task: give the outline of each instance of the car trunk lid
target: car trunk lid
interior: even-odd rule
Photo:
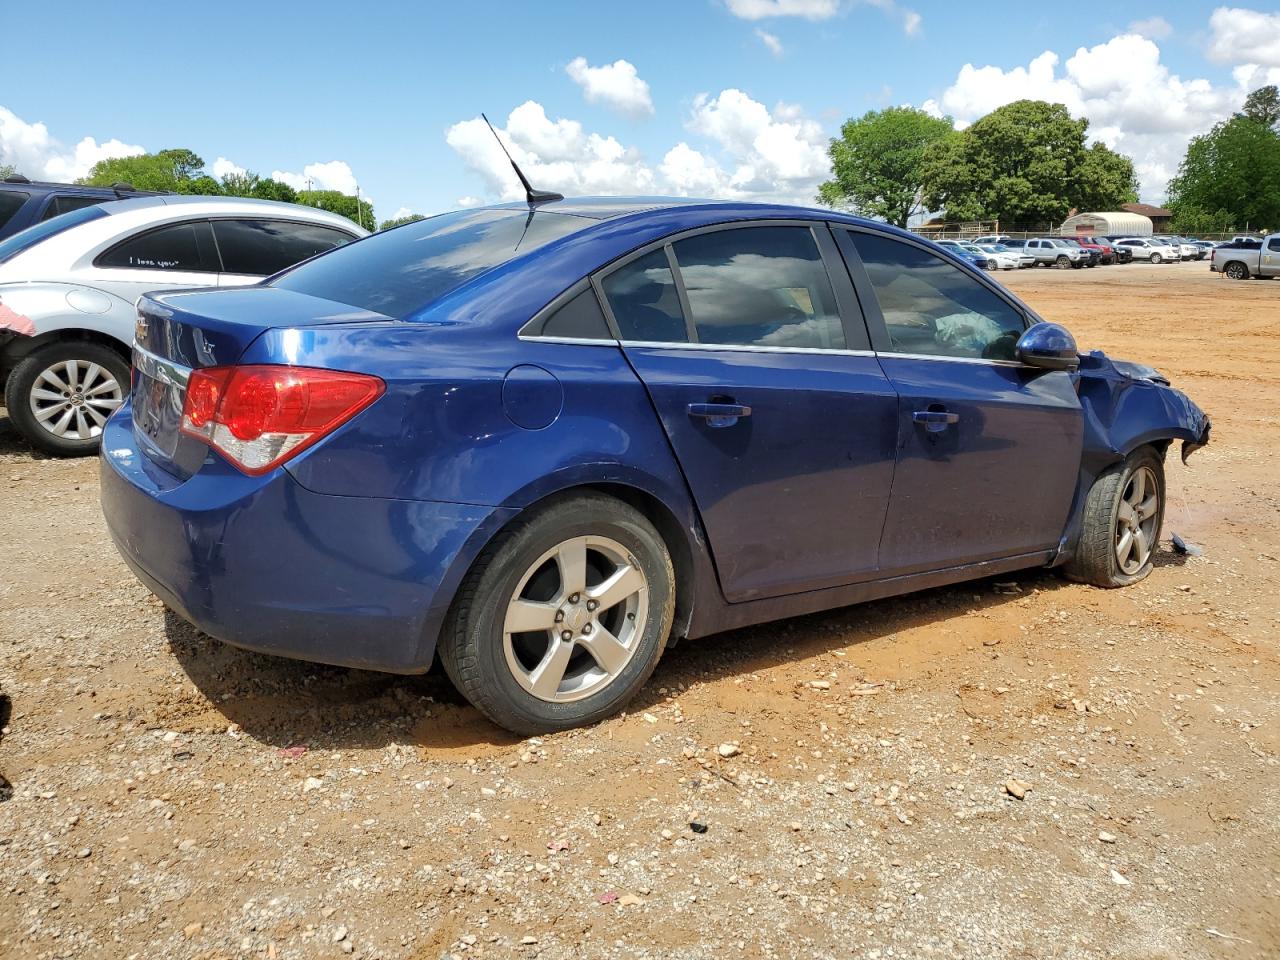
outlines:
[[[209,450],[204,443],[180,432],[188,378],[194,369],[237,364],[251,343],[267,330],[284,327],[312,327],[326,324],[387,321],[384,315],[280,288],[256,286],[247,288],[150,294],[139,299],[135,340],[132,398],[134,434],[144,455],[171,474],[185,480],[198,470]]]

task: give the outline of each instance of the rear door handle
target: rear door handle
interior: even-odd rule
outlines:
[[[687,409],[688,414],[692,417],[704,419],[710,427],[725,427],[732,426],[741,418],[751,416],[752,410],[750,406],[734,403],[689,403]]]
[[[949,426],[958,422],[959,418],[958,414],[950,411],[929,409],[924,411],[915,411],[912,418],[915,423],[924,424],[927,432],[941,432]]]

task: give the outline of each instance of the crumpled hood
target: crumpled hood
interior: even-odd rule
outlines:
[[[1101,457],[1100,462],[1125,456],[1134,448],[1153,439],[1172,437],[1183,440],[1182,455],[1184,463],[1191,453],[1208,443],[1211,421],[1201,408],[1183,392],[1171,386],[1169,379],[1149,365],[1112,359],[1100,351],[1082,354],[1078,377],[1078,389],[1085,415],[1086,436],[1085,455]]]

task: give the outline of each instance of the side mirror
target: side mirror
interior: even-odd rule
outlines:
[[[1017,341],[1015,354],[1018,361],[1029,366],[1050,370],[1076,370],[1079,365],[1078,349],[1072,334],[1062,326],[1049,322],[1039,322],[1027,329]]]

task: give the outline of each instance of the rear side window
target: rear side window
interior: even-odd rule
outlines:
[[[32,226],[15,234],[0,242],[0,263],[5,262],[46,239],[89,221],[107,216],[100,206],[95,205],[78,210]]]
[[[857,232],[848,233],[867,272],[884,317],[892,347],[890,352],[945,357],[1015,360],[1015,343],[1025,329],[1024,316],[1005,300],[959,268],[928,251],[888,237]]]
[[[29,198],[29,194],[22,192],[5,190],[0,192],[0,229],[21,209]]]
[[[312,224],[279,221],[226,219],[211,221],[221,258],[223,270],[228,273],[261,276],[268,276],[320,253],[350,241],[351,235],[335,229]]]
[[[52,198],[41,216],[41,220],[47,220],[65,213],[99,204],[104,202],[104,198],[73,195],[57,195]]]
[[[105,267],[182,272],[217,272],[217,259],[212,247],[209,223],[202,220],[174,224],[140,234],[125,240],[98,257],[94,265]]]
[[[679,296],[664,248],[659,248],[626,264],[603,279],[602,286],[622,338],[626,340],[648,342],[688,342],[688,336]]]
[[[534,336],[600,340],[613,340],[593,287],[588,286],[549,314],[536,329],[528,328],[522,331],[525,335]]]
[[[459,210],[376,234],[340,248],[316,262],[302,264],[272,281],[271,285],[400,318],[424,307],[482,273],[596,223],[590,219],[523,208]]]
[[[844,349],[846,344],[833,290],[811,229],[797,226],[770,226],[722,230],[688,237],[673,244],[698,341],[709,344]]]

